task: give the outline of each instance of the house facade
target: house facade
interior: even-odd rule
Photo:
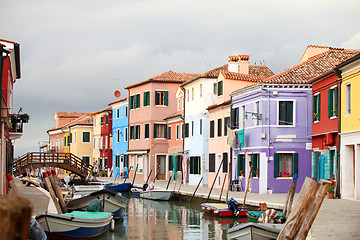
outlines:
[[[100,156],[99,160],[100,168],[101,169],[108,171],[108,176],[111,176],[112,164],[112,109],[113,108],[109,107],[101,111],[100,118],[100,126],[101,124],[100,131]]]
[[[128,161],[128,157],[127,153],[128,147],[128,115],[129,111],[128,104],[128,98],[126,97],[109,103],[109,105],[112,109],[112,141],[113,157],[112,155],[113,163],[113,176],[118,177],[123,171],[125,167],[129,168]]]
[[[166,179],[168,172],[165,170],[168,169],[168,154],[167,123],[164,119],[171,114],[176,112],[177,104],[177,99],[175,95],[178,88],[182,83],[194,77],[194,74],[177,73],[172,71],[168,71],[146,80],[127,87],[129,102],[129,142],[128,149],[130,177],[134,176],[136,168],[136,179],[146,180],[151,170],[150,179]]]
[[[340,103],[341,101],[340,115],[341,119],[340,130],[341,147],[340,148],[340,170],[341,174],[340,185],[341,198],[355,200],[360,200],[360,127],[359,123],[360,115],[360,107],[357,105],[360,101],[360,55],[357,55],[352,58],[337,66],[336,69],[340,77],[340,84],[339,91],[341,96]]]

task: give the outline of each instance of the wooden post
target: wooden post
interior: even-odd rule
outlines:
[[[29,230],[33,207],[29,200],[19,195],[15,194],[13,195],[8,195],[0,198],[0,220],[1,218],[0,225],[1,239],[14,240],[24,240],[28,239],[29,235]]]
[[[193,194],[189,203],[191,204],[191,203],[196,192],[200,184],[203,179],[203,178],[202,176]]]
[[[138,167],[138,163],[136,166],[136,168],[134,174],[133,181],[132,182],[132,186],[133,186],[136,176]]]
[[[52,170],[48,172],[50,181],[51,181],[52,186],[55,191],[56,195],[60,202],[60,203],[63,213],[67,213],[67,209],[66,204],[64,200],[62,192],[60,188],[57,175],[55,170],[53,168]]]
[[[178,190],[178,194],[180,191],[180,189],[183,183],[182,179],[183,177],[182,173],[180,178],[180,175],[179,178],[180,184]],[[175,188],[174,189],[175,191]]]
[[[58,214],[62,214],[62,211],[56,197],[51,185],[48,174],[46,173],[48,172],[43,172],[43,177],[46,184],[47,189],[50,194],[51,198],[53,201],[55,205],[56,209],[58,213]]]
[[[168,181],[166,189],[168,189],[170,182],[172,178],[173,174],[169,177],[169,181]]]
[[[212,184],[212,186],[209,192],[206,202],[207,203],[209,199],[211,193],[214,186],[215,182],[220,170],[224,160],[224,158],[223,158],[220,164],[217,172],[216,175]]]
[[[309,208],[315,197],[315,195],[319,188],[320,184],[316,181],[310,178],[306,177],[299,195],[297,203],[287,219],[284,226],[282,230],[278,236],[278,239],[294,239],[298,232],[303,222]]]
[[[289,188],[285,204],[284,203],[283,216],[287,218],[291,212],[292,204],[294,197],[295,192],[297,183],[297,174],[294,175],[292,186],[291,184],[289,187]]]
[[[332,183],[332,182],[327,180],[321,179],[319,183],[320,185],[315,197],[314,201],[311,204],[308,210],[300,228],[295,238],[296,239],[300,240],[301,239],[305,239],[319,210],[324,199]]]
[[[250,166],[250,169],[248,177],[246,189],[243,203],[243,207],[245,206],[247,195],[249,187],[251,176],[253,166]]]
[[[224,186],[225,182],[226,182],[227,174],[225,174],[225,178],[224,178],[221,190],[219,198],[219,200],[220,202],[221,198]]]

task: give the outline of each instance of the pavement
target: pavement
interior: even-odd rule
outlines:
[[[312,226],[307,239],[325,240],[332,239],[360,239],[360,201],[339,199],[329,199],[325,198]],[[16,178],[15,178],[20,194],[29,199],[34,205],[34,215],[45,211],[56,212],[54,205],[50,199],[49,193],[40,188],[34,187],[28,187],[24,185]],[[261,203],[266,202],[269,208],[282,209],[286,200],[287,194],[263,194],[247,193],[246,205],[257,206]],[[226,195],[233,198],[238,202],[242,204],[245,196],[244,192],[228,191],[224,191],[214,188],[211,193],[209,200],[214,201],[218,201],[221,193],[221,201],[226,201]],[[196,190],[196,186],[171,182],[168,188],[173,189],[183,196],[190,198]],[[200,201],[205,202],[209,194],[209,187],[199,186],[194,196],[197,199],[196,204]],[[166,188],[169,181],[160,180],[155,181],[155,188]],[[134,181],[134,186],[139,187],[143,187],[144,181]],[[113,180],[113,178],[97,177],[99,181]],[[295,205],[299,194],[295,194],[294,203]],[[121,178],[117,183],[124,182]],[[132,183],[132,180],[127,181]]]

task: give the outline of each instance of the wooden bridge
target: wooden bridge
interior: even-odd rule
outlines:
[[[55,167],[67,170],[85,179],[92,171],[92,166],[75,155],[71,153],[55,153],[33,152],[29,152],[14,160],[14,175],[18,175],[26,171],[26,169],[32,170],[41,167]]]

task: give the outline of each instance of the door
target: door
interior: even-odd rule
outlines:
[[[158,155],[157,158],[157,179],[160,180],[165,180],[165,164],[166,156],[164,155]]]
[[[318,165],[319,163],[318,168],[318,180],[326,178],[325,177],[325,155],[323,152],[323,154],[319,156]]]

